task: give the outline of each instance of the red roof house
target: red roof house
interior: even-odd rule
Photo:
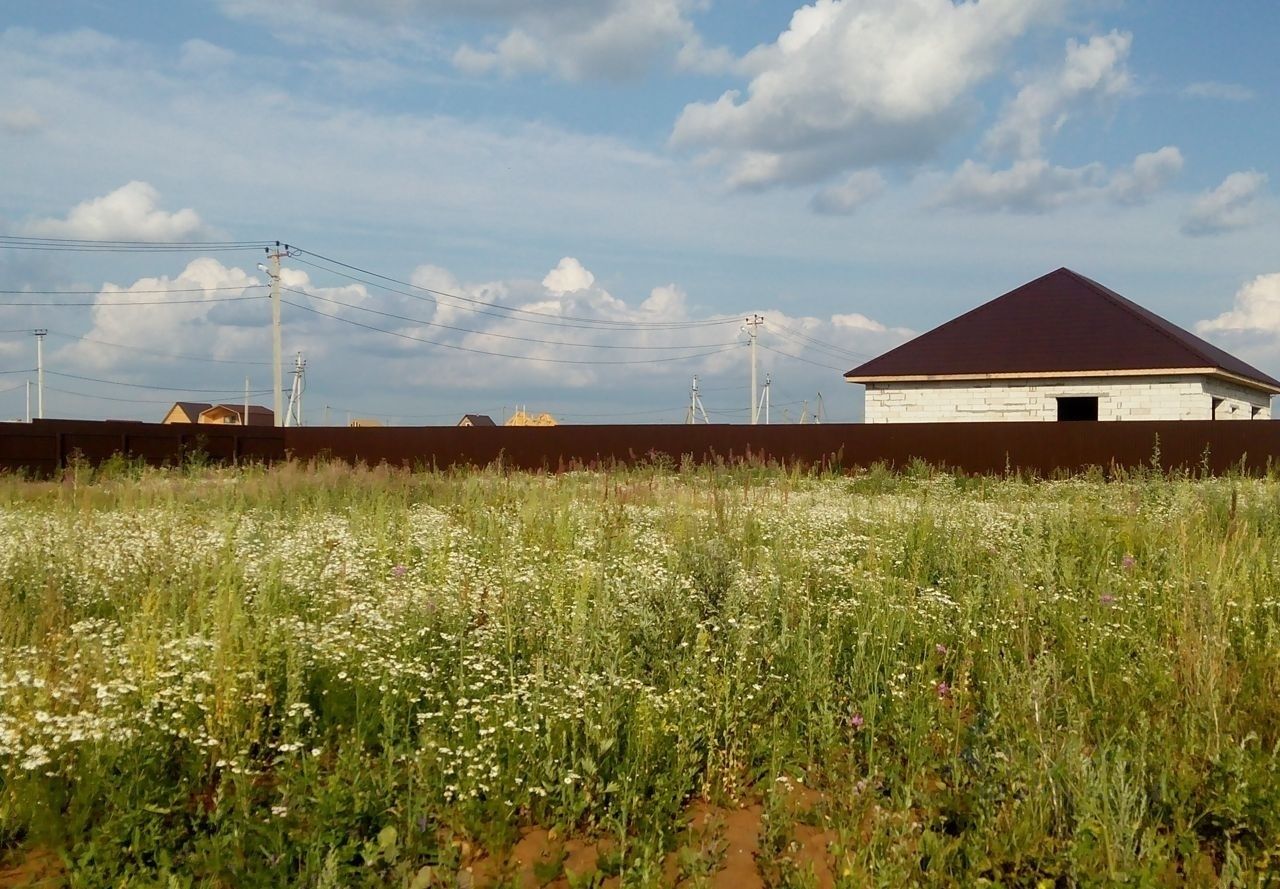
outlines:
[[[866,385],[866,422],[933,422],[994,420],[1269,419],[1271,395],[1280,393],[1280,381],[1076,272],[1062,268],[998,297],[844,374],[847,381]]]

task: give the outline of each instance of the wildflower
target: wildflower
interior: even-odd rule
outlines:
[[[1115,602],[1115,596],[1110,594],[1103,594],[1098,597],[1101,605],[1108,606]]]
[[[404,576],[407,572],[407,567],[402,564],[397,564],[392,569],[393,575],[399,577]]]
[[[1122,559],[1121,566],[1125,571],[1132,571],[1136,564],[1136,559],[1132,554],[1126,553]]]
[[[851,714],[848,720],[849,726],[856,731],[861,729],[863,726],[865,721],[863,715],[856,712]]]
[[[935,645],[935,652],[939,655],[946,655],[949,650],[945,644],[939,643]]]
[[[948,682],[944,681],[936,682],[935,689],[937,697],[941,700],[946,699],[950,696],[952,689]]]

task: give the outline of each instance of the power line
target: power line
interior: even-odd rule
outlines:
[[[671,362],[695,359],[725,352],[742,344],[687,355],[659,358],[612,360],[581,360],[532,356],[488,351],[414,336],[397,331],[393,331],[323,312],[305,305],[285,300],[284,303],[292,307],[343,323],[407,340],[469,353],[520,360],[572,365],[630,365]]]
[[[761,344],[760,348],[791,359],[815,366],[844,373],[841,368],[813,361],[809,359],[798,356]]]
[[[681,322],[657,322],[627,321],[559,315],[547,312],[503,306],[499,304],[417,285],[318,254],[292,245],[291,250],[337,266],[401,286],[438,296],[509,313],[552,319],[550,323],[569,321],[605,326],[664,329],[739,323],[738,317],[723,317]],[[317,268],[377,287],[382,286],[333,269],[320,266],[295,256],[299,261]],[[424,299],[415,294],[396,291],[415,298]]]
[[[793,337],[813,345],[838,353],[854,357],[869,358],[873,356],[843,347],[834,345],[810,336],[802,331],[798,331],[793,328],[775,324],[774,329],[789,335]]]
[[[271,362],[255,361],[243,361],[227,359],[219,359],[162,352],[124,344],[109,342],[83,336],[78,336],[50,330],[50,335],[77,341],[99,345],[161,357],[178,360],[235,365],[240,366],[271,366]]]
[[[263,300],[262,294],[252,296],[226,297],[213,297],[206,299],[190,299],[119,302],[101,302],[97,301],[81,302],[0,302],[0,308],[11,307],[39,307],[56,309],[74,307],[127,307],[160,306],[190,304],[206,304],[218,302],[231,302],[255,300]],[[127,290],[106,295],[128,295]]]
[[[149,384],[142,384],[88,377],[56,371],[46,370],[46,373],[60,377],[96,383],[143,389],[208,394],[224,394],[229,393],[234,395],[239,393],[243,390],[229,389],[207,389],[161,386]]]
[[[0,235],[0,249],[67,252],[110,253],[212,252],[238,251],[265,248],[269,242],[263,241],[152,241],[73,239],[69,238],[9,236]]]
[[[256,283],[236,286],[158,289],[115,291],[108,293],[101,289],[95,290],[0,290],[0,295],[116,295],[174,293],[193,293],[223,291],[243,291],[247,289],[258,287],[265,287],[269,285]]]
[[[117,397],[95,394],[91,394],[53,387],[46,385],[46,390],[93,400],[102,400],[116,402],[147,404],[172,404],[175,399],[138,399]],[[250,396],[259,396],[269,394],[269,391],[251,391]],[[235,402],[228,400],[226,404],[235,404]],[[242,391],[236,395],[244,395]]]
[[[468,334],[528,342],[543,345],[604,349],[655,350],[668,351],[672,350],[737,346],[737,342],[661,346],[643,345],[637,346],[617,344],[580,343],[549,340],[464,328],[377,310],[292,288],[284,287],[285,291],[356,310],[417,324]]]
[[[10,374],[31,373],[35,372],[35,368],[31,369],[8,370],[0,371],[0,374],[6,375]]]

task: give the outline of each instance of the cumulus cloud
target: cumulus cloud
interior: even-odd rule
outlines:
[[[859,170],[848,175],[841,183],[824,188],[815,194],[811,202],[811,207],[815,212],[826,215],[851,215],[861,206],[885,192],[886,184],[882,176],[875,170]]]
[[[283,267],[285,355],[300,351],[307,357],[310,388],[334,404],[354,403],[375,379],[380,399],[369,399],[357,412],[425,413],[424,398],[437,402],[445,392],[474,407],[478,397],[513,404],[527,391],[557,392],[559,413],[585,394],[625,392],[680,408],[691,374],[745,388],[748,367],[740,317],[707,320],[677,283],[661,284],[629,300],[609,293],[579,261],[568,256],[543,277],[468,283],[440,266],[420,265],[411,276],[414,286],[431,288],[434,294],[378,290],[347,282],[330,288],[303,269]],[[192,388],[173,392],[172,398],[238,399],[247,373],[258,402],[269,403],[270,314],[264,278],[206,257],[194,260],[172,276],[147,276],[127,285],[104,284],[84,337],[58,350],[49,363],[60,371],[116,381]],[[840,392],[838,374],[863,359],[905,341],[914,332],[855,314],[822,318],[788,313],[762,305],[761,372],[772,372],[780,393]],[[725,407],[724,419],[735,419],[741,397],[707,392],[707,408]],[[157,301],[157,291],[182,291],[171,306],[125,309],[119,303]],[[65,386],[84,391],[90,383],[67,380]],[[109,394],[130,397],[138,391],[109,389]],[[165,393],[141,393],[154,402],[164,401]],[[244,294],[262,298],[238,302],[224,301]]]
[[[296,40],[301,32],[334,44],[367,50],[406,44],[435,54],[448,40],[449,26],[479,26],[484,32],[479,39],[454,47],[451,60],[460,71],[477,75],[495,73],[510,76],[529,73],[545,73],[571,80],[598,78],[619,80],[638,76],[663,60],[691,70],[722,70],[732,59],[724,49],[705,46],[690,15],[707,4],[704,0],[280,0],[266,8],[252,0],[222,0],[223,11],[238,18],[256,18],[264,15],[280,35]]]
[[[1211,81],[1203,81],[1189,84],[1181,92],[1182,96],[1188,98],[1198,98],[1234,102],[1247,102],[1256,98],[1256,94],[1252,89],[1240,84]]]
[[[1216,188],[1200,196],[1193,204],[1182,225],[1182,233],[1191,236],[1201,236],[1219,234],[1247,227],[1259,221],[1262,215],[1258,204],[1268,179],[1266,174],[1253,170],[1232,173]]]
[[[203,234],[205,227],[198,214],[189,208],[168,212],[157,207],[159,192],[149,183],[134,180],[104,196],[87,200],[75,206],[64,219],[47,218],[30,222],[22,228],[25,235],[106,240],[174,241],[188,239]]]
[[[959,4],[943,0],[818,0],[795,11],[788,28],[774,43],[758,47],[743,59],[739,68],[751,78],[745,93],[731,89],[715,101],[688,104],[674,124],[671,141],[674,146],[705,150],[705,159],[724,166],[730,186],[748,188],[818,181],[838,172],[890,163],[914,163],[930,157],[971,119],[972,90],[997,70],[1011,42],[1057,9],[1056,0],[985,0]]]
[[[552,293],[559,295],[585,290],[594,284],[595,278],[593,274],[582,266],[576,258],[566,257],[561,259],[557,266],[546,275],[542,282],[544,287]]]
[[[1232,333],[1236,334],[1259,333],[1270,335],[1280,335],[1280,273],[1261,274],[1240,288],[1235,295],[1233,308],[1214,318],[1200,321],[1195,326],[1197,333]]]
[[[1017,160],[1009,169],[998,170],[970,160],[963,163],[937,198],[938,205],[986,211],[1005,211],[1027,213],[1042,213],[1082,197],[1088,190],[1101,188],[1105,180],[1105,170],[1099,163],[1073,168],[1053,165],[1042,159]]]
[[[987,148],[997,152],[1007,152],[1021,158],[1032,158],[1041,155],[1046,131],[1057,132],[1068,120],[1072,109],[1083,103],[1124,95],[1132,90],[1131,78],[1125,64],[1132,42],[1131,34],[1113,31],[1105,35],[1096,35],[1083,45],[1073,39],[1067,42],[1065,58],[1060,67],[1031,79],[1008,105],[986,138]]]
[[[1178,147],[1167,146],[1156,151],[1138,155],[1128,167],[1109,172],[1103,164],[1096,163],[1075,167],[1058,166],[1039,158],[1017,160],[1007,169],[998,169],[970,160],[963,162],[935,198],[935,205],[990,212],[1043,213],[1070,203],[1105,199],[1121,205],[1141,205],[1163,190],[1182,169],[1184,160]]]
[[[688,0],[605,0],[586,9],[579,4],[513,4],[510,14],[513,26],[504,33],[492,35],[482,45],[463,44],[452,58],[458,69],[474,74],[496,72],[507,75],[548,72],[570,80],[593,78],[620,79],[635,77],[650,69],[656,60],[670,54],[681,66],[697,70],[713,70],[729,61],[724,51],[705,47],[688,15],[693,4]]]
[[[1166,146],[1156,151],[1138,155],[1128,169],[1116,171],[1109,186],[1110,196],[1117,202],[1123,204],[1141,204],[1165,188],[1183,169],[1184,159],[1179,149],[1173,146]]]

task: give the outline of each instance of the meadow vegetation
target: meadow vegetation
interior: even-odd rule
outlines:
[[[55,482],[0,480],[0,872],[51,859],[50,879],[77,886],[284,886],[713,885],[730,865],[772,886],[1268,886],[1280,872],[1280,478],[1082,477],[1049,481],[959,477],[928,470],[814,474],[762,467],[670,467],[544,475],[496,471],[418,472],[323,465],[153,471],[120,463],[95,472],[79,465]],[[536,834],[535,861],[511,855]]]

